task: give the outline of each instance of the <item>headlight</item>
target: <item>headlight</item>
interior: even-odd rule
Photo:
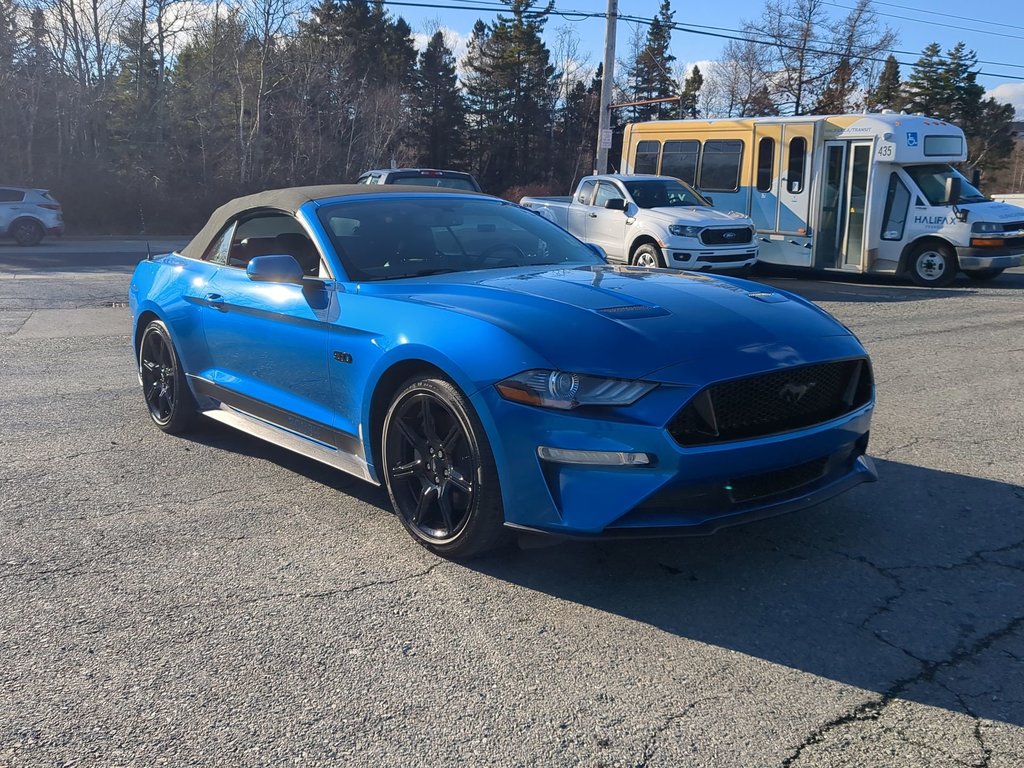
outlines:
[[[1004,230],[1003,225],[993,222],[974,222],[971,228],[972,233],[1002,233]]]
[[[670,225],[668,229],[670,233],[675,236],[688,237],[696,238],[702,229],[703,228],[698,226],[678,225]]]
[[[656,387],[654,383],[608,378],[602,378],[551,370],[530,370],[501,381],[495,385],[502,397],[515,402],[560,409],[570,409],[585,405],[623,406],[631,404]]]

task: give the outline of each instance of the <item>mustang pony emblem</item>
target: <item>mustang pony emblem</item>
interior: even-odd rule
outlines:
[[[778,391],[778,395],[785,403],[795,404],[799,403],[809,390],[816,386],[816,382],[810,382],[800,385],[789,382]]]

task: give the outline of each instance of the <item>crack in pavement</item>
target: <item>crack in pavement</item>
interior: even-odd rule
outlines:
[[[723,696],[717,695],[701,698],[689,704],[680,712],[666,716],[662,724],[655,727],[645,745],[640,759],[634,764],[634,768],[645,768],[658,749],[660,738],[669,728],[674,723],[684,718],[694,709],[701,704],[723,698]]]
[[[823,742],[828,733],[848,724],[877,720],[885,709],[911,687],[920,683],[936,683],[935,676],[942,670],[955,667],[987,650],[1000,640],[1010,636],[1024,625],[1024,616],[1018,616],[1009,621],[1006,625],[980,638],[969,646],[953,652],[948,659],[922,663],[922,669],[916,674],[897,681],[882,694],[860,704],[852,710],[821,725],[808,735],[780,764],[780,768],[788,768],[796,764],[807,749]],[[978,720],[969,708],[965,707],[965,713]],[[989,755],[980,766],[987,766]]]

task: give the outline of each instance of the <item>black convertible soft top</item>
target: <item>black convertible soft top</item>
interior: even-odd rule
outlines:
[[[405,185],[393,185],[340,184],[284,188],[265,191],[234,199],[216,209],[208,221],[190,242],[180,252],[182,256],[200,260],[207,247],[233,217],[251,210],[270,209],[294,215],[302,205],[310,201],[346,196],[374,194],[451,194],[475,195],[479,193],[461,190]]]

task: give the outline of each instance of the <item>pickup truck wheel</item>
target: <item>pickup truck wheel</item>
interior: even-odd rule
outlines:
[[[632,264],[636,266],[654,268],[664,268],[666,265],[662,254],[660,248],[651,244],[643,244],[634,253],[632,259]]]

